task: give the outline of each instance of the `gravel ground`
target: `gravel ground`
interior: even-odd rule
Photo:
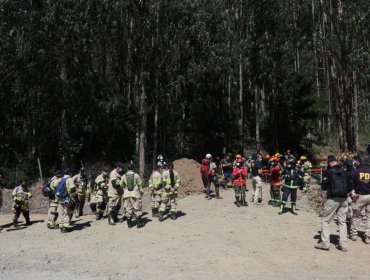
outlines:
[[[349,250],[346,254],[332,246],[330,251],[320,251],[312,248],[317,241],[320,228],[320,218],[313,212],[305,209],[305,197],[297,201],[300,208],[299,215],[294,217],[289,211],[281,216],[277,215],[277,209],[268,205],[268,185],[264,184],[264,204],[238,208],[234,204],[233,190],[223,190],[221,194],[225,199],[206,201],[202,195],[189,196],[179,201],[180,217],[175,221],[168,219],[162,222],[146,215],[147,221],[146,227],[128,229],[125,223],[120,223],[115,226],[108,226],[106,219],[97,222],[91,214],[75,220],[75,230],[64,235],[57,230],[48,230],[44,221],[45,215],[31,215],[34,225],[16,230],[9,223],[12,215],[1,213],[0,223],[4,228],[0,234],[0,279],[50,279],[51,277],[61,279],[294,279],[368,279],[367,266],[360,266],[358,261],[370,259],[369,246],[360,241],[349,241]],[[337,227],[333,222],[332,229],[332,241],[336,244],[338,236]]]

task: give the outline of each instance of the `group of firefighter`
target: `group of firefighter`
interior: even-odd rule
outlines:
[[[235,192],[235,203],[237,207],[249,205],[246,199],[247,183],[248,176],[252,180],[251,201],[255,204],[262,204],[262,186],[263,178],[269,178],[271,198],[269,204],[279,208],[278,214],[283,214],[289,197],[291,201],[291,211],[294,215],[298,214],[296,210],[297,190],[299,188],[306,192],[309,190],[312,165],[306,156],[301,156],[298,162],[289,149],[284,155],[277,153],[272,156],[259,154],[251,155],[246,159],[242,155],[238,154],[233,158],[231,153],[225,154],[223,159],[217,158],[214,161],[211,154],[207,154],[201,163],[200,171],[207,200],[211,199],[211,184],[214,185],[216,199],[221,199],[219,192],[220,185],[224,188],[233,187]],[[223,180],[219,181],[219,175],[223,176]]]
[[[113,225],[126,219],[129,229],[135,225],[139,228],[144,226],[142,207],[142,197],[144,193],[143,183],[139,175],[134,172],[134,166],[131,162],[126,166],[121,162],[117,162],[114,169],[109,173],[108,168],[102,167],[99,175],[95,178],[87,173],[83,166],[75,176],[72,169],[57,170],[52,178],[42,188],[43,195],[49,198],[48,221],[46,226],[50,229],[59,229],[63,234],[73,229],[71,222],[73,215],[77,218],[83,215],[85,201],[89,202],[89,205],[97,220],[101,220],[106,212],[108,219],[108,224]],[[155,169],[149,179],[149,187],[151,191],[152,207],[152,217],[158,217],[159,221],[163,221],[168,213],[172,220],[176,219],[177,192],[181,184],[179,174],[174,169],[173,163],[164,161],[162,156],[160,155]],[[18,220],[22,213],[27,225],[31,225],[29,210],[29,200],[32,196],[27,184],[24,180],[12,191],[14,219],[13,224],[16,229],[20,227]],[[123,218],[117,218],[123,205]],[[63,185],[65,192],[64,196],[60,195],[62,187]],[[4,174],[0,172],[0,181],[4,180]]]

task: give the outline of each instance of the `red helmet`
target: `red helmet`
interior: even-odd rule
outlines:
[[[269,154],[268,153],[265,157],[266,160],[270,160],[270,158],[271,158]]]

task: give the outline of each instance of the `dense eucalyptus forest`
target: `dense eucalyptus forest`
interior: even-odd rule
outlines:
[[[0,169],[13,170],[32,178],[38,175],[37,158],[41,160],[45,172],[50,174],[55,168],[68,165],[77,166],[81,159],[86,162],[107,162],[135,160],[140,166],[141,173],[151,166],[159,152],[170,159],[184,156],[198,158],[208,152],[220,154],[224,146],[230,151],[242,152],[247,149],[275,151],[287,148],[297,149],[306,141],[324,143],[334,138],[340,150],[354,152],[359,148],[358,136],[369,131],[370,93],[370,4],[364,0],[172,0],[18,0],[0,0]]]

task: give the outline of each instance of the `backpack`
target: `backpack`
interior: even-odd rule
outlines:
[[[42,186],[41,191],[41,192],[44,197],[48,197],[49,199],[53,194],[53,192],[51,188],[50,189],[50,185],[52,181],[48,181],[47,183]]]
[[[348,191],[348,183],[346,175],[344,171],[342,170],[335,170],[332,174],[332,185],[330,191],[332,197],[347,197]]]
[[[126,173],[126,177],[127,187],[128,191],[133,191],[135,187],[135,174],[131,173]]]
[[[56,196],[57,197],[61,199],[66,199],[64,198],[68,197],[68,193],[66,185],[66,180],[68,179],[63,178],[56,187],[54,191],[54,192]]]

